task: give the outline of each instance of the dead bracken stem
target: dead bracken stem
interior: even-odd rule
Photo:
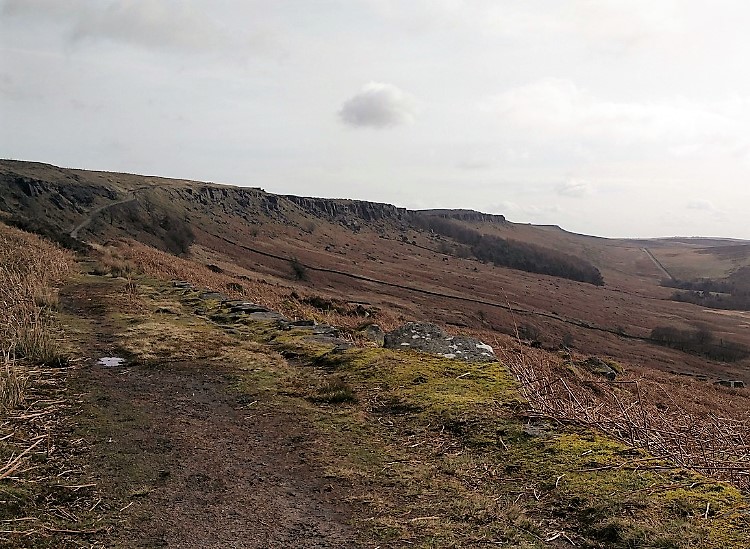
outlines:
[[[0,480],[4,483],[22,483],[27,486],[46,482],[58,484],[57,478],[48,478],[39,465],[39,457],[47,466],[61,458],[54,435],[59,429],[68,401],[63,395],[67,362],[61,354],[54,335],[56,330],[55,314],[58,307],[58,289],[70,274],[74,260],[72,254],[38,237],[0,224],[0,442]],[[22,536],[41,535],[54,530],[53,522],[48,523],[49,515],[8,521],[2,533]],[[10,525],[25,526],[16,530]],[[34,524],[34,529],[28,529],[28,523]]]
[[[698,415],[679,406],[657,406],[654,398],[647,398],[644,394],[668,396],[668,392],[656,381],[643,378],[612,381],[590,378],[579,378],[564,370],[541,353],[533,354],[528,350],[506,349],[502,357],[517,379],[530,408],[530,416],[591,426],[633,447],[646,449],[653,455],[673,464],[730,483],[745,492],[750,492],[750,420],[722,417],[711,413]],[[639,469],[671,467],[658,463],[650,465],[638,464]]]

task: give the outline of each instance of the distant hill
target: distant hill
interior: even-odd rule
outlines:
[[[683,370],[736,376],[746,361],[728,364],[657,345],[650,339],[654,328],[693,331],[707,326],[717,340],[750,346],[750,319],[741,318],[742,311],[716,311],[701,305],[670,300],[675,290],[660,285],[665,278],[682,281],[702,279],[723,280],[750,264],[750,242],[725,239],[609,239],[572,233],[553,225],[538,226],[509,222],[504,216],[459,209],[411,210],[374,202],[274,194],[263,191],[258,180],[250,188],[140,175],[68,169],[38,163],[0,160],[0,217],[7,222],[48,236],[72,248],[128,238],[241,276],[263,277],[270,282],[304,276],[304,283],[323,298],[371,304],[402,318],[417,318],[465,327],[483,333],[527,334],[550,349],[564,344],[667,370],[678,360]]]
[[[355,200],[314,198],[272,194],[259,189],[123,174],[66,169],[35,163],[4,161],[0,164],[0,207],[16,225],[49,235],[59,234],[58,240],[68,245],[79,236],[98,239],[128,236],[153,246],[179,254],[187,252],[195,237],[195,230],[201,229],[220,234],[224,227],[236,224],[297,226],[305,230],[312,221],[333,224],[356,232],[367,226],[384,234],[411,230],[426,231],[454,241],[456,245],[441,244],[439,251],[451,254],[469,255],[501,266],[601,285],[604,281],[599,270],[586,259],[559,252],[538,244],[495,235],[485,235],[467,226],[463,222],[508,224],[504,217],[466,210],[441,210],[411,211],[386,204]]]

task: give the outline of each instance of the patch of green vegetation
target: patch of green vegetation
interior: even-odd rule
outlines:
[[[307,356],[311,364],[325,365],[352,384],[364,385],[360,392],[377,395],[410,410],[406,415],[412,431],[421,425],[422,437],[433,436],[438,430],[460,444],[461,454],[473,456],[461,464],[445,456],[431,455],[432,465],[420,464],[415,470],[400,466],[397,482],[417,488],[416,499],[421,491],[435,489],[430,478],[450,477],[436,493],[443,504],[440,517],[448,513],[450,520],[437,528],[426,528],[432,537],[421,546],[460,542],[453,537],[470,525],[489,536],[534,545],[560,531],[588,547],[740,547],[750,529],[747,500],[732,487],[669,469],[667,465],[590,430],[549,425],[539,429],[518,413],[524,409],[517,386],[507,369],[499,363],[472,364],[413,352],[368,348]],[[497,502],[520,502],[524,508],[514,519],[497,510]],[[414,531],[411,523],[399,533],[400,537]],[[394,532],[392,523],[381,532]],[[452,484],[455,495],[447,496]]]
[[[317,390],[315,395],[310,398],[315,402],[331,404],[350,403],[356,402],[357,399],[352,387],[342,380],[334,378],[323,383]]]
[[[750,516],[747,498],[729,486],[675,468],[586,428],[562,425],[529,417],[514,377],[501,363],[469,363],[415,352],[374,348],[339,350],[309,340],[307,330],[281,330],[272,322],[244,321],[236,325],[240,339],[268,347],[288,359],[285,364],[256,362],[242,371],[239,391],[263,391],[266,398],[301,408],[319,431],[328,474],[352,484],[351,500],[364,505],[371,518],[357,525],[380,542],[423,547],[472,547],[487,541],[517,547],[546,547],[555,540],[566,544],[568,539],[581,547],[741,548],[750,534]],[[349,406],[320,406],[315,404],[339,401],[341,393]]]

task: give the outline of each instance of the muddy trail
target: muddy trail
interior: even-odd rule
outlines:
[[[254,548],[289,547],[311,548],[358,547],[355,533],[349,525],[352,510],[342,503],[347,487],[326,476],[316,459],[315,434],[298,411],[240,394],[233,387],[235,377],[228,367],[201,359],[139,362],[133,359],[113,368],[96,364],[99,357],[122,355],[118,332],[122,327],[112,318],[118,305],[111,303],[112,282],[90,278],[66,288],[62,295],[63,312],[78,322],[76,339],[85,356],[73,384],[84,395],[79,431],[91,444],[91,474],[110,513],[117,517],[102,540],[106,547],[177,547]]]

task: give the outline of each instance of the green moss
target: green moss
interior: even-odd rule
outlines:
[[[694,474],[669,468],[668,464],[589,429],[529,418],[515,379],[501,363],[470,363],[415,352],[377,348],[357,348],[341,351],[309,340],[308,330],[279,330],[273,322],[242,321],[240,337],[263,343],[291,360],[283,367],[263,364],[245,369],[239,388],[243,391],[262,391],[304,409],[326,443],[330,457],[329,474],[368,488],[366,493],[351,497],[369,507],[373,520],[361,526],[382,542],[397,544],[405,540],[417,547],[469,547],[490,539],[513,547],[543,547],[546,538],[563,531],[582,547],[741,548],[750,534],[747,499],[735,489]],[[338,402],[335,386],[346,387],[349,406],[319,406],[320,402]]]

